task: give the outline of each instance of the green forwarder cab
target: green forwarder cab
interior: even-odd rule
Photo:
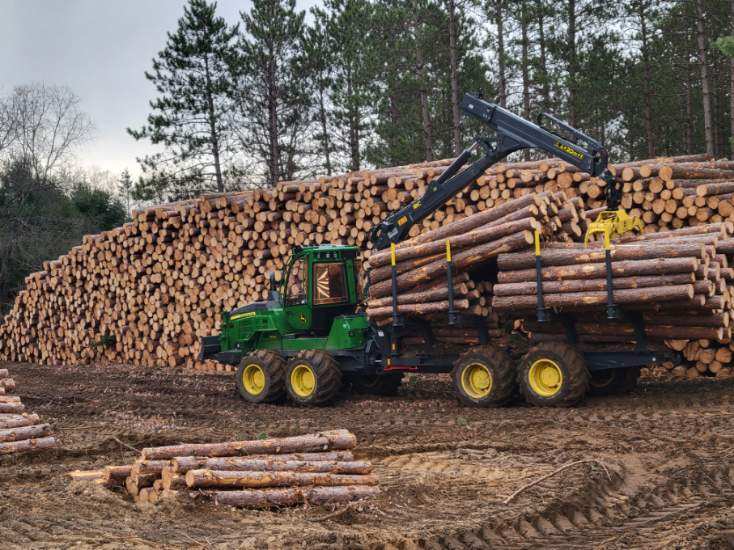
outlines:
[[[359,302],[357,278],[358,247],[352,246],[321,245],[294,249],[279,286],[271,275],[271,291],[268,301],[257,302],[223,313],[220,336],[203,338],[202,358],[213,358],[221,362],[238,365],[237,384],[241,396],[250,402],[270,402],[280,400],[287,393],[294,402],[305,404],[323,403],[333,398],[346,378],[354,385],[383,393],[396,389],[402,377],[400,373],[380,374],[380,361],[374,354],[374,347],[369,345],[372,329],[365,315],[356,312]]]

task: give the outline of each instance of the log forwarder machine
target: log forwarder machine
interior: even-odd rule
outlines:
[[[449,307],[448,325],[477,328],[480,343],[460,353],[440,349],[434,344],[418,350],[401,345],[401,337],[418,331],[433,343],[429,325],[416,319],[403,319],[397,312],[395,254],[393,258],[392,323],[376,327],[360,310],[357,269],[359,248],[352,246],[323,245],[294,248],[278,288],[271,274],[269,299],[222,313],[221,334],[203,338],[200,359],[211,359],[237,366],[236,381],[239,393],[245,400],[255,403],[282,401],[287,395],[294,403],[306,405],[329,403],[346,382],[363,391],[385,394],[396,391],[405,372],[422,373],[451,373],[455,391],[464,403],[480,406],[496,406],[509,402],[518,386],[529,403],[542,406],[572,405],[584,397],[591,385],[599,391],[627,390],[636,383],[640,367],[663,360],[663,356],[647,348],[640,317],[629,319],[636,326],[637,348],[632,351],[596,352],[578,352],[573,319],[564,315],[568,343],[545,343],[529,349],[516,367],[507,350],[491,343],[481,319],[458,314]],[[430,183],[424,195],[382,221],[371,231],[371,242],[376,251],[392,247],[407,236],[410,228],[446,204],[453,197],[475,181],[485,170],[514,152],[525,149],[540,149],[604,180],[607,208],[589,228],[590,234],[602,234],[608,244],[610,237],[641,226],[620,209],[621,187],[608,168],[608,153],[600,143],[548,114],[541,114],[536,124],[482,98],[466,94],[461,105],[463,112],[477,119],[493,131],[492,137],[478,137],[438,178]],[[538,295],[538,317],[542,322],[551,315],[542,305],[542,288]],[[453,303],[452,265],[447,257],[449,304]],[[625,314],[615,307],[610,293],[607,315],[613,319]],[[540,270],[540,255],[536,248],[536,259]]]

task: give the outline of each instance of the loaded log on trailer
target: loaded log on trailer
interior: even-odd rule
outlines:
[[[471,303],[457,279],[503,254],[535,247],[534,263],[537,281],[542,281],[541,239],[564,232],[577,215],[574,204],[562,193],[536,195],[530,193],[503,206],[475,214],[407,240],[413,228],[514,151],[535,148],[557,156],[603,182],[607,207],[589,227],[586,235],[604,236],[605,250],[588,252],[606,260],[607,285],[611,284],[610,238],[642,227],[642,223],[619,208],[623,187],[608,168],[607,152],[601,144],[550,115],[543,115],[554,131],[521,118],[497,105],[467,94],[461,104],[464,112],[477,118],[492,130],[495,136],[478,138],[429,186],[424,194],[373,227],[370,238],[373,248],[366,284],[367,313],[358,312],[357,248],[328,245],[295,249],[279,288],[272,277],[271,299],[223,313],[221,334],[202,340],[202,356],[238,365],[237,382],[241,396],[251,402],[278,401],[287,393],[292,401],[302,404],[321,404],[333,400],[345,378],[367,387],[395,390],[404,372],[452,372],[455,389],[462,401],[484,407],[508,402],[515,389],[515,367],[504,349],[491,343],[484,319],[471,313]],[[588,391],[588,369],[630,369],[661,361],[666,354],[648,349],[646,345],[601,356],[579,353],[571,340],[562,346],[555,343],[531,350],[543,391],[528,401],[538,405],[573,404]],[[478,342],[462,354],[436,347],[426,315],[444,314],[448,327],[475,332]],[[693,297],[693,285],[682,284],[664,294],[666,299]],[[405,345],[403,337],[427,336],[428,345],[418,350]],[[649,301],[661,298],[660,291],[644,289],[635,292]],[[607,300],[607,314],[614,319],[619,313],[618,307]],[[631,245],[616,254],[634,259]],[[602,306],[612,292],[596,291]],[[535,300],[542,305],[542,287]],[[524,392],[539,391],[536,384]],[[626,297],[631,289],[619,290]]]

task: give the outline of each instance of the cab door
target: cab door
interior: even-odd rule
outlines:
[[[308,280],[309,282],[308,263],[305,257],[301,257],[294,260],[290,267],[286,281],[285,295],[284,300],[284,313],[287,323],[294,332],[305,331],[310,330],[312,319],[308,296],[309,288]]]

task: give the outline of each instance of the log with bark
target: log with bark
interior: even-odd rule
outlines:
[[[267,502],[274,506],[310,502],[315,504],[328,501],[330,494],[338,503],[376,495],[378,480],[369,461],[355,460],[352,449],[356,443],[355,436],[346,430],[332,430],[308,435],[260,440],[171,446],[144,449],[132,464],[111,466],[98,470],[72,472],[70,476],[77,481],[89,481],[111,489],[121,487],[142,507],[172,499],[192,502],[196,498],[205,496],[237,506],[264,507]],[[305,496],[315,488],[325,488],[312,498]],[[176,457],[177,452],[195,453]],[[275,496],[280,494],[292,495],[281,499]]]

